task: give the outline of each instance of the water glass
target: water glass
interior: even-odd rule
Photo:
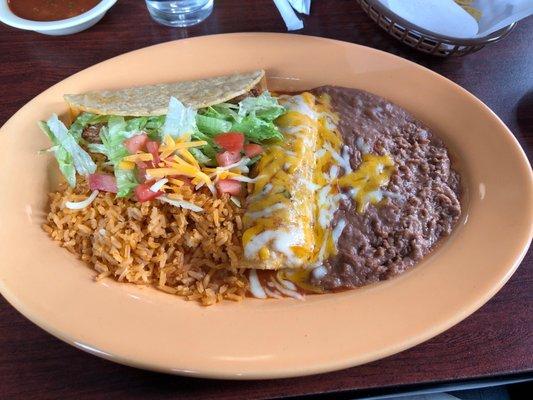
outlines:
[[[155,21],[164,25],[176,27],[185,27],[197,24],[205,19],[211,14],[213,7],[213,0],[146,0],[147,7],[151,16]]]

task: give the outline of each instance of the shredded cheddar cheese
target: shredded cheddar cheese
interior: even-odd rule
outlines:
[[[379,156],[371,154],[363,154],[362,162],[357,170],[338,179],[337,182],[340,187],[353,189],[353,197],[357,205],[357,210],[360,214],[365,211],[369,204],[375,204],[382,200],[383,195],[380,189],[387,185],[394,170],[394,163],[392,159],[389,155]]]
[[[208,168],[200,166],[194,156],[189,152],[189,148],[205,146],[207,142],[203,141],[191,141],[189,136],[175,140],[169,135],[165,135],[159,147],[159,157],[160,161],[155,165],[153,154],[146,152],[141,152],[124,157],[120,164],[120,168],[129,170],[134,169],[137,162],[151,162],[151,168],[146,169],[147,179],[165,179],[165,184],[158,189],[162,191],[171,199],[179,193],[184,184],[183,180],[176,178],[181,176],[189,178],[198,189],[205,185],[209,188],[212,193],[215,193],[214,185],[210,176],[205,172]]]
[[[122,161],[127,162],[132,162],[134,163],[140,161],[153,161],[153,155],[149,153],[138,153],[136,154],[130,155],[123,158]]]
[[[133,170],[135,167],[135,163],[130,161],[126,161],[122,160],[119,164],[119,168],[121,169],[128,170]]]

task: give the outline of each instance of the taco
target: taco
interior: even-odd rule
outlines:
[[[81,112],[86,112],[105,115],[130,116],[157,116],[166,114],[170,97],[174,97],[186,106],[198,109],[229,101],[236,98],[259,94],[266,89],[265,70],[257,70],[245,73],[221,76],[210,78],[142,86],[113,90],[94,91],[81,94],[66,94],[64,98],[75,115]]]

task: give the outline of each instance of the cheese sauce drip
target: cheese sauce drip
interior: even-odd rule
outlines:
[[[361,213],[365,211],[369,204],[377,204],[385,197],[382,188],[387,186],[391,176],[395,169],[393,159],[388,155],[379,156],[372,154],[364,154],[362,158],[362,162],[357,170],[342,177],[337,180],[338,185],[342,188],[349,189],[350,193],[355,201],[357,212]]]

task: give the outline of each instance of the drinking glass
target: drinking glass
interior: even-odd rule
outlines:
[[[205,19],[211,14],[213,7],[213,0],[146,0],[147,7],[151,16],[155,21],[164,25],[176,27],[185,27],[197,24]]]

